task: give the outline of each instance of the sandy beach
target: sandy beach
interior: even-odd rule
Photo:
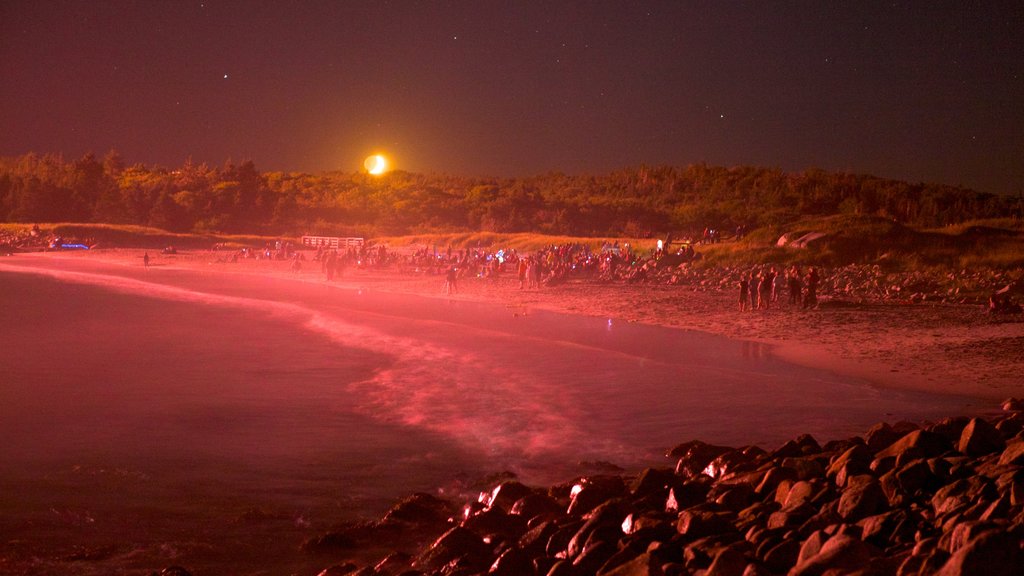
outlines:
[[[804,432],[826,441],[863,433],[877,421],[936,421],[944,417],[996,413],[1005,398],[1024,396],[1020,380],[1024,323],[1019,316],[992,317],[976,306],[898,305],[841,305],[824,293],[820,307],[807,311],[781,303],[768,311],[739,312],[732,293],[683,285],[574,282],[522,291],[515,276],[461,279],[457,294],[444,294],[444,277],[407,268],[349,269],[329,284],[315,261],[304,260],[298,272],[286,261],[245,259],[232,263],[226,252],[192,251],[168,255],[132,249],[15,255],[0,262],[7,273],[25,266],[40,274],[11,277],[8,296],[24,305],[5,308],[7,321],[25,341],[10,340],[7,359],[17,384],[7,388],[5,425],[17,465],[0,482],[22,498],[9,504],[7,569],[27,574],[41,567],[84,575],[124,569],[142,574],[177,561],[214,572],[228,564],[247,574],[272,565],[316,574],[323,561],[298,551],[302,542],[341,521],[378,516],[399,497],[424,490],[458,498],[473,492],[476,480],[509,469],[525,482],[552,483],[608,465],[628,473],[663,462],[666,448],[694,439],[772,449]],[[123,542],[119,521],[126,513],[138,534]],[[114,487],[127,501],[109,501]],[[252,545],[264,547],[259,555],[242,550]]]
[[[699,331],[767,345],[770,353],[794,363],[864,378],[882,388],[962,395],[991,401],[993,408],[1006,398],[1024,396],[1024,319],[1021,315],[990,316],[982,307],[971,305],[929,304],[856,305],[834,300],[825,292],[817,309],[804,310],[779,300],[771,310],[738,312],[735,293],[687,285],[604,283],[585,280],[536,289],[522,289],[512,273],[499,278],[462,278],[457,295],[443,294],[444,276],[408,270],[350,268],[334,282],[343,287],[414,294],[431,297],[492,302],[506,306],[510,315],[529,314],[531,310],[546,310]],[[314,282],[324,282],[317,262],[306,261],[298,272],[290,270],[288,262],[245,260],[227,264],[223,253],[197,251],[172,255],[150,253],[152,266],[168,266],[236,273],[282,275]],[[112,249],[56,256],[96,258],[141,267],[143,250]]]

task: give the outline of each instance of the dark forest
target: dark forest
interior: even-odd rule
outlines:
[[[92,154],[71,161],[55,155],[28,154],[0,160],[0,221],[136,224],[180,232],[395,235],[443,231],[535,232],[558,235],[643,237],[715,227],[729,232],[740,226],[750,230],[765,226],[783,226],[808,216],[851,214],[882,216],[908,226],[931,228],[972,220],[1020,215],[1020,199],[944,185],[904,182],[865,175],[809,170],[789,173],[766,167],[723,167],[707,165],[634,167],[599,175],[550,173],[524,178],[486,178],[394,171],[381,176],[350,172],[304,173],[262,172],[250,161],[216,167],[188,162],[176,169],[126,164],[115,151],[99,158]]]

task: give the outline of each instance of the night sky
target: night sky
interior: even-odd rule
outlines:
[[[765,1],[595,2],[144,1],[0,1],[0,156],[59,151],[67,158],[117,149],[126,161],[177,167],[188,158],[213,165],[250,159],[263,171],[360,170],[368,153],[383,152],[400,169],[461,175],[521,176],[553,171],[603,173],[627,166],[705,162],[728,166],[744,164],[799,170],[814,167],[1014,193],[1024,189],[1024,2]]]

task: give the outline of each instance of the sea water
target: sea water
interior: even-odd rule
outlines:
[[[672,466],[663,453],[676,443],[693,439],[736,446],[755,444],[771,449],[803,432],[824,440],[859,434],[878,421],[921,420],[971,412],[970,399],[882,390],[858,380],[775,360],[770,347],[693,332],[450,299],[361,291],[279,277],[120,266],[85,260],[18,257],[0,263],[0,438],[4,439],[0,472],[0,538],[7,547],[0,555],[21,562],[51,562],[66,574],[138,569],[141,574],[171,563],[255,573],[266,568],[315,572],[324,562],[298,553],[298,543],[338,522],[378,516],[402,496],[419,491],[461,497],[489,474],[510,471],[528,483],[552,483],[613,465],[632,472],[649,465]]]

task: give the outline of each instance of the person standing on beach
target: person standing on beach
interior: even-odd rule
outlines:
[[[739,309],[741,312],[746,311],[750,296],[749,294],[750,282],[748,276],[745,274],[740,277],[739,286],[740,290],[739,295]]]
[[[457,269],[454,265],[449,267],[446,273],[445,289],[445,293],[451,295],[449,294],[457,293]]]
[[[811,267],[807,275],[806,282],[806,291],[804,295],[803,306],[805,308],[813,307],[817,305],[817,298],[816,293],[819,280],[819,276],[815,268]]]
[[[801,273],[799,267],[795,265],[787,273],[788,279],[789,304],[794,305],[800,305],[802,298],[802,286]]]
[[[149,259],[148,252],[144,252],[143,260],[144,262],[144,267],[149,267]]]

